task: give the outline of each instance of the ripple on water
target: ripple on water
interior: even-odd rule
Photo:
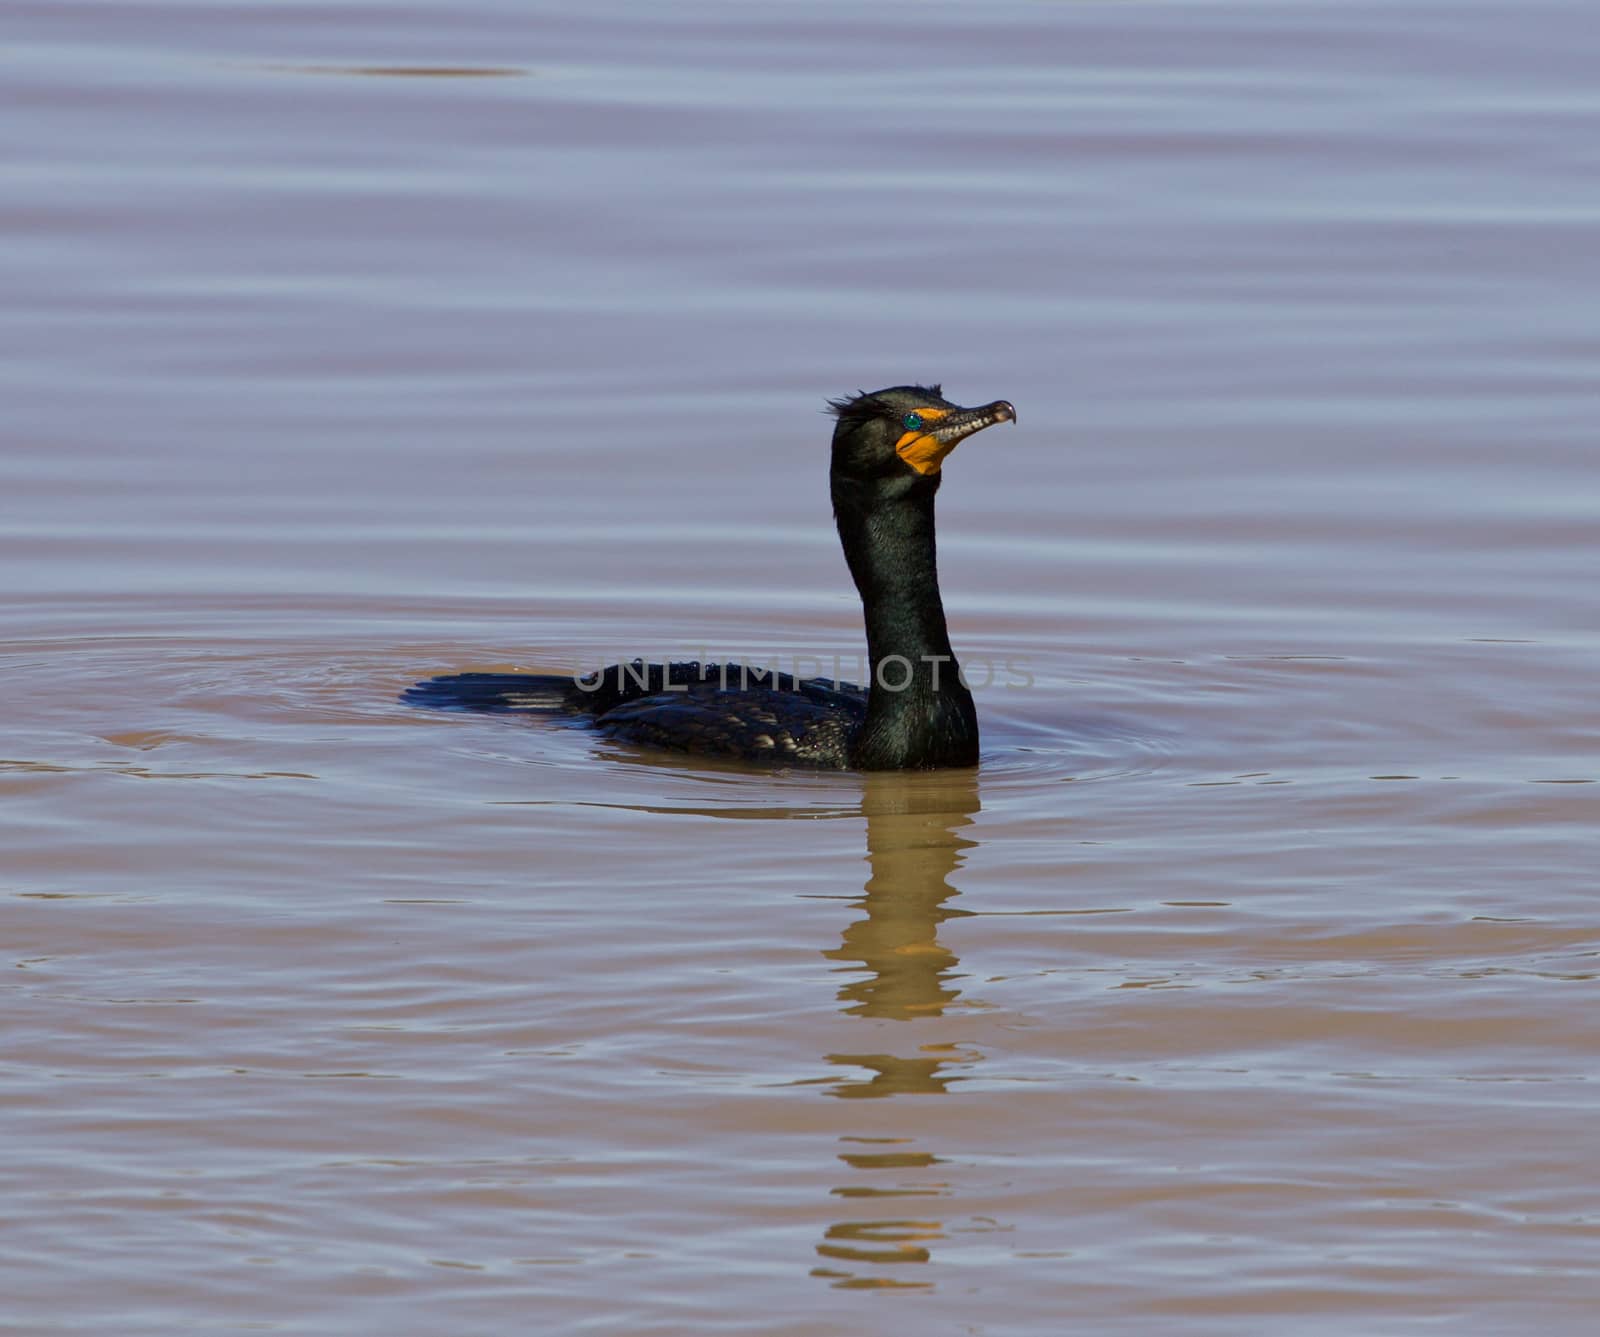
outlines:
[[[7,141],[3,401],[0,477],[0,853],[8,1168],[6,1314],[19,1330],[139,1334],[256,1323],[346,1336],[405,1331],[836,1332],[1167,1333],[1592,1332],[1595,1326],[1594,1005],[1597,971],[1593,408],[1594,16],[1581,0],[1130,4],[846,5],[374,5],[10,5],[8,91],[28,115]],[[1023,425],[954,462],[940,504],[945,593],[964,662],[1026,665],[1032,689],[980,691],[982,768],[926,775],[787,774],[645,753],[547,722],[422,713],[396,699],[417,678],[467,667],[658,658],[688,630],[736,656],[860,643],[860,614],[825,513],[823,395],[941,373],[954,390],[1015,398]]]

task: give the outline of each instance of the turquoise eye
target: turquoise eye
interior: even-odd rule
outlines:
[[[923,418],[918,414],[914,412],[905,415],[902,421],[904,428],[910,431],[920,430],[923,425]]]

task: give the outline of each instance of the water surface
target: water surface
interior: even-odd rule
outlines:
[[[1041,1333],[1588,1332],[1600,1290],[1595,1074],[1598,496],[1592,480],[1600,111],[1593,16],[1574,0],[1245,3],[527,4],[256,6],[170,2],[13,5],[7,59],[0,326],[0,927],[11,958],[4,1065],[6,1318],[21,1332]],[[767,663],[858,654],[861,623],[827,512],[825,396],[924,378],[963,403],[1011,398],[1022,422],[971,441],[948,462],[940,510],[945,605],[966,662],[1018,666],[978,691],[986,747],[979,771],[912,777],[757,773],[651,757],[571,730],[407,710],[396,694],[429,673],[705,652]]]

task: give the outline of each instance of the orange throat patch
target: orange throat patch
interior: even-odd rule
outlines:
[[[925,430],[906,431],[897,441],[895,449],[901,458],[921,475],[930,475],[939,472],[943,460],[954,449],[957,442],[942,443]],[[916,410],[926,426],[932,426],[948,415],[948,410],[928,408]]]

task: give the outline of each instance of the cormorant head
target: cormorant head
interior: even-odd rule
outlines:
[[[899,386],[829,401],[830,410],[838,420],[833,435],[832,471],[836,477],[865,480],[938,476],[943,459],[964,439],[998,422],[1015,421],[1016,411],[1008,401],[1000,400],[975,408],[964,408],[945,400],[938,385],[930,386]]]

